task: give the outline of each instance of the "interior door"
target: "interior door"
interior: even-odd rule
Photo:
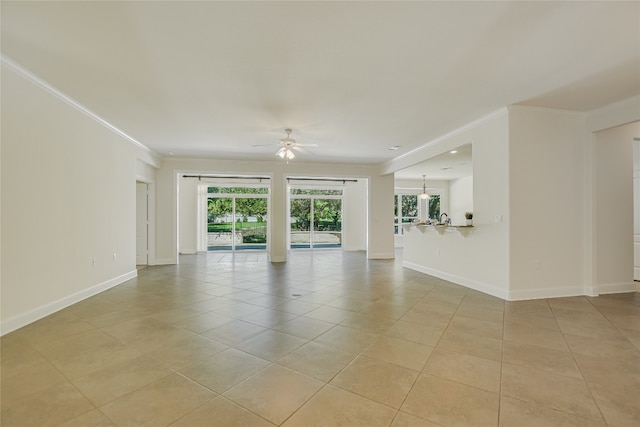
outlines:
[[[136,185],[136,265],[148,265],[148,184],[137,182]]]
[[[634,280],[640,281],[640,141],[634,140],[633,144],[634,154],[633,188],[634,196]]]

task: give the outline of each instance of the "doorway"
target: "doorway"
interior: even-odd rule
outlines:
[[[149,261],[149,184],[141,182],[136,182],[136,265],[148,265]]]
[[[640,280],[640,136],[634,137],[633,144],[633,183],[634,205],[634,281],[639,282]]]

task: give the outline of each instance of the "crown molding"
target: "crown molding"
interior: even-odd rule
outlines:
[[[586,115],[588,112],[581,111],[571,110],[556,108],[523,105],[521,104],[512,104],[507,107],[509,111],[523,111],[540,112],[555,113],[573,115]]]
[[[99,116],[95,113],[74,99],[69,96],[6,56],[5,54],[0,53],[0,63],[10,69],[36,86],[44,90],[78,111],[87,117],[102,125],[109,130],[138,148],[147,156],[142,159],[156,167],[160,164],[161,158],[156,152]]]
[[[635,122],[640,120],[640,95],[636,95],[631,97],[612,103],[597,109],[592,110],[587,113],[587,127],[590,132],[595,132],[626,124]]]

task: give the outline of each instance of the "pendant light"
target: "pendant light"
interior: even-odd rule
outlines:
[[[428,198],[430,197],[429,195],[426,191],[426,175],[423,175],[423,190],[419,197],[424,200],[430,199]]]

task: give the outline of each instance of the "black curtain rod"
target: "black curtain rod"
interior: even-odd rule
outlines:
[[[272,179],[269,177],[243,176],[231,176],[221,175],[203,174],[201,175],[182,175],[183,178],[196,178],[200,179],[205,178],[235,179],[256,179],[261,181],[265,179]],[[342,179],[320,178],[287,178],[288,183],[290,180],[297,181],[310,181],[333,182],[342,182],[343,184],[347,182],[358,182],[358,179]]]
[[[270,177],[266,177],[246,176],[233,176],[204,174],[202,175],[184,175],[181,177],[186,178],[196,178],[200,179],[205,178],[214,178],[235,179],[256,179],[261,181],[265,179],[270,179]]]
[[[358,182],[358,180],[356,179],[339,179],[317,178],[287,178],[288,182],[292,180],[297,181],[315,181],[336,182],[342,182],[343,184],[347,182]]]

